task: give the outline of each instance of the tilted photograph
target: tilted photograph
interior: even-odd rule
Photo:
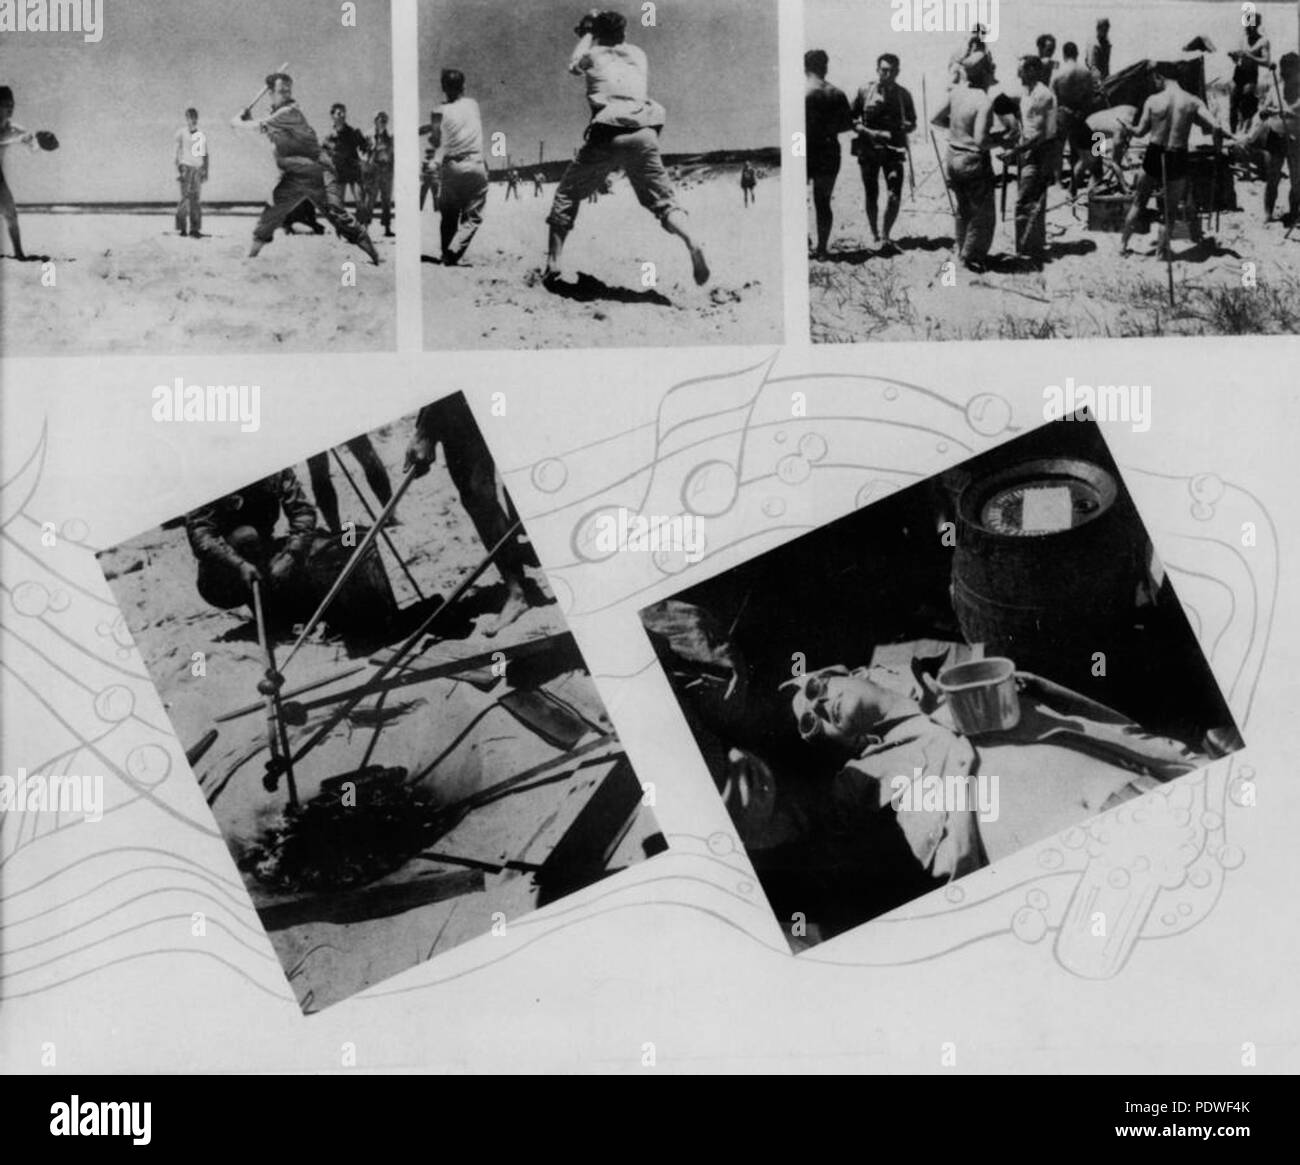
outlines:
[[[1045,425],[643,609],[640,617],[680,708],[792,950],[798,953],[951,884],[1048,837],[1073,831],[1079,845],[1088,838],[1081,828],[1101,815],[1139,811],[1142,797],[1243,747],[1243,742],[1176,593],[1097,425],[1080,413]],[[1111,888],[1113,917],[1156,886],[1159,874],[1140,862]]]
[[[302,1011],[314,1012],[480,935],[487,934],[667,848],[623,747],[545,578],[466,399],[459,393],[223,496],[99,555],[101,566]]]

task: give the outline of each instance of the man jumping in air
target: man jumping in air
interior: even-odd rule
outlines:
[[[339,236],[361,248],[376,266],[381,260],[367,233],[345,209],[331,160],[293,97],[293,80],[287,74],[277,73],[265,78],[271,94],[272,111],[266,118],[254,119],[249,108],[231,121],[235,128],[254,128],[267,135],[273,146],[281,177],[274,190],[271,204],[265,208],[254,230],[249,257],[256,257],[293,210],[304,202],[310,203],[331,222]]]
[[[641,204],[653,213],[666,231],[681,238],[691,257],[695,282],[702,286],[711,276],[704,254],[687,229],[685,212],[680,208],[660,154],[659,137],[666,116],[663,107],[647,97],[647,58],[641,49],[625,42],[626,19],[617,12],[599,12],[585,16],[574,31],[580,37],[569,63],[569,72],[585,79],[591,116],[581,149],[560,180],[547,221],[550,229],[543,285],[554,288],[559,282],[562,251],[583,200],[596,190],[617,170],[624,170]]]

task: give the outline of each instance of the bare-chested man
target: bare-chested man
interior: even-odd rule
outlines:
[[[1262,30],[1262,15],[1256,11],[1243,14],[1243,29],[1238,48],[1229,53],[1235,64],[1230,102],[1229,126],[1234,133],[1239,129],[1246,129],[1258,110],[1260,95],[1259,69],[1272,67],[1271,44]]]
[[[1063,145],[1068,144],[1071,152],[1071,195],[1076,198],[1087,175],[1101,176],[1101,158],[1092,153],[1092,134],[1087,121],[1089,115],[1106,105],[1100,86],[1100,81],[1090,69],[1079,61],[1077,45],[1067,41],[1062,48],[1063,63],[1051,79],[1050,84],[1058,105],[1058,133]]]
[[[994,65],[987,53],[975,53],[963,61],[967,84],[950,90],[948,103],[936,114],[932,124],[947,128],[949,137],[944,167],[955,204],[955,249],[963,265],[974,272],[982,272],[995,230],[995,179],[990,157],[993,107],[988,91],[995,78]]]
[[[1143,161],[1143,172],[1139,178],[1121,236],[1121,255],[1129,252],[1129,240],[1152,193],[1164,185],[1167,199],[1158,250],[1160,258],[1168,257],[1173,224],[1188,192],[1189,162],[1188,142],[1194,124],[1215,135],[1216,150],[1225,136],[1236,140],[1216,122],[1204,102],[1181,87],[1171,71],[1163,74],[1160,64],[1151,65],[1152,81],[1161,88],[1144,105],[1133,134],[1137,137],[1148,136],[1148,144]],[[1201,242],[1199,218],[1193,214],[1189,223],[1194,241]]]

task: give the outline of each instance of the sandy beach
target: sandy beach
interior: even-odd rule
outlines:
[[[383,263],[376,269],[360,250],[336,238],[332,229],[318,237],[301,229],[293,238],[279,234],[255,261],[246,258],[255,218],[252,214],[205,214],[202,239],[179,237],[169,214],[20,213],[24,245],[33,262],[17,263],[6,252],[0,262],[0,350],[10,356],[58,356],[182,352],[189,354],[335,352],[394,349],[395,343],[395,239],[385,239],[376,223],[369,228]],[[346,285],[344,263],[354,263],[355,285]]]
[[[421,219],[424,290],[424,341],[426,349],[586,347],[780,343],[783,333],[780,174],[771,170],[759,182],[754,205],[743,208],[738,164],[687,169],[678,194],[712,266],[712,279],[702,288],[693,283],[687,250],[639,205],[625,177],[616,178],[612,193],[582,207],[563,259],[569,289],[557,294],[543,288],[538,277],[544,261],[553,182],[536,198],[529,181],[521,184],[520,199],[505,201],[505,185],[493,182],[483,224],[459,267],[445,269],[438,262],[438,218],[427,205]],[[643,263],[656,264],[654,287],[643,284]]]
[[[1007,216],[997,227],[988,271],[977,275],[957,264],[944,283],[952,255],[953,223],[937,164],[915,146],[916,199],[906,193],[894,234],[900,253],[885,255],[871,241],[857,164],[847,157],[834,192],[835,223],[828,262],[809,260],[810,305],[813,341],[1024,339],[1236,334],[1288,334],[1300,327],[1300,232],[1288,233],[1281,223],[1264,224],[1262,182],[1235,181],[1239,210],[1204,220],[1215,242],[1198,247],[1187,237],[1174,239],[1174,305],[1170,305],[1166,265],[1154,255],[1159,226],[1132,238],[1133,254],[1120,257],[1120,234],[1088,230],[1085,200],[1071,206],[1068,191],[1057,185],[1049,191],[1047,225],[1050,258],[1041,271],[1018,269],[1014,263],[1014,181],[1008,193]],[[1253,264],[1255,287],[1242,279],[1247,264]],[[1286,208],[1287,185],[1283,182],[1278,209]],[[809,237],[815,228],[810,207]]]
[[[370,766],[405,769],[410,779],[380,791],[395,800],[377,833],[392,851],[381,873],[332,888],[264,876],[265,855],[278,853],[270,840],[285,824],[285,784],[274,794],[263,787],[267,724],[256,688],[266,666],[247,610],[220,611],[205,604],[195,588],[195,563],[182,526],[151,531],[102,554],[99,559],[183,747],[190,750],[214,727],[218,735],[192,767],[302,1007],[311,1012],[487,931],[498,910],[513,921],[602,874],[546,864],[561,842],[573,853],[572,827],[597,792],[607,797],[616,785],[637,804],[640,789],[540,572],[533,572],[534,606],[496,638],[484,634],[480,617],[498,609],[504,589],[492,567],[439,627],[439,641],[414,654],[385,693],[361,701],[294,769],[303,805],[329,806],[326,780]],[[441,461],[403,497],[390,536],[426,599],[448,596],[483,556],[483,549]],[[376,673],[371,657],[410,629],[364,646],[315,633],[285,668],[286,696],[304,709],[289,732],[295,749],[333,715],[340,696]],[[506,694],[523,686],[561,701],[588,726],[579,744],[569,749],[537,734],[512,714]],[[441,861],[402,847],[395,834],[431,813],[486,795],[491,802],[454,815],[429,843],[439,852],[470,859]],[[649,810],[639,809],[625,835],[607,855],[608,870],[642,861],[658,828]],[[412,429],[408,419],[370,434],[395,484]],[[381,554],[400,609],[408,614],[428,609],[385,547]],[[493,675],[481,658],[551,640],[558,647]],[[366,524],[367,518],[336,465],[333,474],[343,520]],[[411,674],[480,656],[479,664],[426,679]],[[350,839],[365,838],[370,818],[348,824]],[[204,652],[206,674],[194,676],[194,652]],[[364,812],[371,786],[362,785],[357,803]],[[344,449],[343,459],[360,482],[357,464]],[[306,466],[297,466],[299,480],[311,492]],[[222,715],[251,705],[255,709],[230,719]],[[288,639],[277,648],[283,666]]]

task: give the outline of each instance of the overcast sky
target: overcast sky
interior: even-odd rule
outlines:
[[[57,153],[32,155],[18,146],[7,149],[2,166],[18,202],[125,200],[169,201],[178,196],[173,161],[174,134],[184,123],[184,108],[194,105],[211,140],[211,177],[205,199],[265,201],[277,178],[270,144],[258,133],[239,134],[227,123],[256,93],[265,75],[287,59],[300,105],[322,138],[329,130],[328,106],[339,99],[349,106],[349,120],[368,132],[379,108],[392,114],[391,21],[389,0],[357,0],[357,27],[343,27],[340,4],[327,0],[228,0],[201,4],[191,0],[108,0],[104,7],[103,42],[87,43],[76,33],[17,33],[4,35],[0,80],[16,91],[15,121],[28,129],[52,129],[62,141]]]
[[[467,92],[481,103],[486,133],[505,131],[512,156],[520,163],[537,162],[539,141],[545,141],[547,159],[570,158],[589,117],[583,82],[567,73],[567,63],[576,41],[572,31],[582,15],[597,5],[566,0],[523,0],[515,5],[496,0],[420,0],[420,102],[425,114],[442,100],[438,82],[442,67],[457,67],[467,75]],[[609,6],[628,17],[628,38],[649,56],[649,94],[668,109],[663,148],[673,153],[779,145],[778,29],[775,0],[660,0],[655,6],[656,27],[641,26],[642,3],[626,0]]]
[[[1031,3],[1003,0],[998,6],[998,38],[992,49],[1000,83],[1017,92],[1016,57],[1034,51],[1037,35],[1051,32],[1058,40],[1057,57],[1065,41],[1075,41],[1082,57],[1093,38],[1098,17],[1111,19],[1112,73],[1144,57],[1178,56],[1178,50],[1197,35],[1207,35],[1221,52],[1236,47],[1241,28],[1241,6],[1222,0],[1035,0]],[[920,110],[921,76],[927,80],[930,113],[935,112],[947,87],[947,60],[967,40],[964,33],[891,32],[892,6],[884,0],[805,0],[805,46],[825,49],[830,57],[829,80],[852,95],[863,82],[874,78],[876,57],[889,50],[901,58],[900,82],[912,91]],[[1296,1],[1274,2],[1257,2],[1276,57],[1297,47],[1297,11]]]

